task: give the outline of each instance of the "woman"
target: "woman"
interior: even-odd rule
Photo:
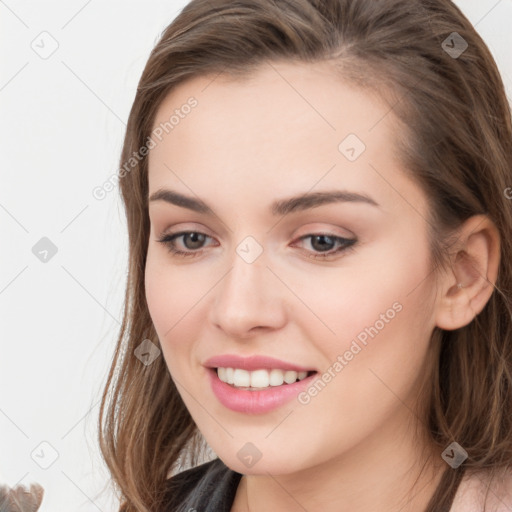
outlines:
[[[369,511],[503,511],[512,506],[512,348],[510,291],[512,286],[512,130],[510,109],[496,65],[487,47],[457,7],[447,0],[238,0],[195,0],[167,27],[143,71],[128,123],[119,176],[128,222],[130,255],[124,319],[100,412],[100,447],[119,489],[125,511]],[[217,457],[205,464],[202,449],[207,445]]]

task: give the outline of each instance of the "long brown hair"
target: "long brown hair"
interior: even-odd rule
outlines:
[[[375,91],[390,104],[390,112],[403,126],[397,150],[402,162],[430,199],[430,233],[433,269],[447,267],[450,236],[468,217],[484,213],[495,223],[501,238],[501,263],[494,292],[483,310],[469,325],[451,332],[434,328],[429,355],[424,422],[439,453],[454,440],[468,452],[468,458],[457,471],[447,467],[426,512],[447,510],[464,470],[508,468],[512,459],[512,320],[510,294],[512,287],[512,201],[506,197],[512,185],[512,128],[510,107],[495,61],[473,26],[454,4],[447,0],[192,0],[164,31],[143,71],[128,122],[121,158],[119,182],[126,213],[129,236],[129,265],[123,321],[101,403],[98,442],[127,511],[154,511],[163,507],[165,481],[176,468],[181,454],[188,453],[191,465],[199,461],[200,435],[172,380],[162,356],[146,367],[133,353],[145,338],[159,344],[145,299],[144,275],[149,233],[147,158],[140,156],[150,137],[156,112],[165,96],[176,86],[190,78],[208,74],[214,77],[224,71],[235,78],[249,75],[256,66],[268,61],[286,60],[305,63],[329,59],[342,78]],[[452,54],[454,31],[460,46],[468,45],[460,56]]]

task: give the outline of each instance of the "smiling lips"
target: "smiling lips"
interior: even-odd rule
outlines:
[[[234,411],[252,414],[265,413],[282,405],[294,397],[309,384],[317,371],[266,356],[254,356],[245,358],[234,355],[225,355],[212,357],[204,363],[208,370],[212,390],[221,404]]]

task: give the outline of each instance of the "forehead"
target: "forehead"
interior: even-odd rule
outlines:
[[[397,188],[412,195],[414,186],[399,169],[395,138],[400,129],[389,105],[376,94],[347,83],[326,64],[299,64],[281,63],[265,63],[241,81],[225,74],[196,77],[178,85],[164,100],[158,110],[152,129],[162,132],[149,156],[149,193],[166,186],[186,192],[185,183],[197,194],[225,193],[226,199],[232,194],[249,199],[259,194],[278,196],[309,190],[317,186],[321,188],[340,187],[378,191],[381,205],[396,203]],[[192,97],[197,104],[192,108],[183,108]],[[168,122],[173,114],[175,118],[171,127]]]

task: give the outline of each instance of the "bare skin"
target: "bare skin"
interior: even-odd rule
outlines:
[[[461,229],[457,251],[464,251],[469,258],[454,258],[452,272],[432,274],[427,231],[428,200],[421,189],[407,177],[394,153],[397,124],[387,104],[375,96],[344,83],[326,64],[275,64],[262,66],[247,82],[233,82],[225,76],[196,78],[175,88],[161,105],[154,126],[164,122],[193,95],[199,105],[157,144],[149,155],[149,196],[163,187],[205,201],[214,212],[213,216],[161,201],[149,202],[151,229],[146,268],[146,298],[168,368],[192,417],[215,453],[232,469],[243,474],[232,512],[300,511],[407,512],[424,510],[446,467],[439,450],[412,435],[416,426],[424,433],[417,396],[434,326],[453,330],[468,324],[484,307],[491,294],[499,263],[499,234],[486,217],[471,218]],[[226,409],[212,392],[204,362],[217,354],[266,355],[325,372],[351,348],[354,339],[372,325],[379,331],[355,355],[344,358],[346,363],[308,403],[295,400],[263,414],[250,415]],[[362,202],[335,202],[277,217],[269,211],[272,202],[304,193],[343,190],[369,195],[378,206]],[[320,261],[321,248],[306,236],[318,233],[357,241],[351,247]],[[197,255],[177,256],[158,240],[166,234],[185,231],[207,235],[201,248],[193,248],[186,236],[175,240],[176,248]],[[250,235],[264,251],[250,264],[235,252],[238,245]],[[258,462],[249,468],[237,454],[248,441],[262,454]],[[353,133],[367,148],[351,162],[357,152],[338,145]],[[410,491],[422,469],[416,488]]]

